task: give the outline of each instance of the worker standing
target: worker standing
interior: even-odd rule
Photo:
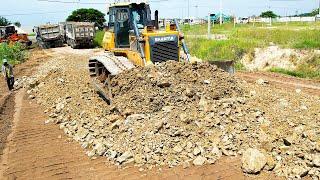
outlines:
[[[2,72],[5,79],[7,83],[9,91],[13,90],[14,89],[13,85],[14,87],[14,82],[13,67],[8,63],[7,59],[3,59]]]

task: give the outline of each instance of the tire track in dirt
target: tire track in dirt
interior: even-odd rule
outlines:
[[[259,79],[263,79],[268,81],[271,85],[273,85],[278,88],[285,89],[289,89],[293,90],[300,89],[306,92],[311,95],[315,95],[320,96],[320,82],[315,80],[302,79],[283,75],[274,73],[262,72],[239,72],[235,75],[238,77],[249,82],[254,82]]]
[[[0,99],[0,141],[0,155],[2,155],[2,153],[5,147],[7,139],[7,137],[9,134],[11,130],[11,126],[14,113],[14,94],[6,94],[1,98]]]

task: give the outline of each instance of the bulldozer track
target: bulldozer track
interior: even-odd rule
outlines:
[[[112,85],[108,84],[111,78],[116,75],[122,72],[130,69],[134,67],[134,66],[127,58],[120,56],[116,56],[111,53],[106,53],[102,56],[95,57],[89,60],[89,69],[90,75],[92,79],[92,82],[96,90],[105,100],[111,104],[112,100],[111,89],[110,91],[111,86]],[[106,74],[99,74],[100,69],[104,69],[109,72]],[[104,82],[101,81],[97,78],[102,75],[103,76],[108,76],[103,78]]]

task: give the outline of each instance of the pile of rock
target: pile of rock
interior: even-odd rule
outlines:
[[[293,177],[301,177],[308,174],[313,177],[319,177],[319,121],[319,110],[316,104],[320,102],[300,95],[295,96],[287,93],[276,93],[267,84],[261,85],[251,85],[240,81],[211,65],[204,63],[189,64],[185,65],[175,62],[169,62],[144,68],[135,68],[112,79],[113,104],[109,106],[96,94],[90,84],[90,80],[83,57],[67,56],[58,60],[49,61],[57,64],[44,64],[45,73],[35,78],[36,86],[30,85],[28,93],[39,103],[46,107],[45,111],[50,118],[46,123],[53,122],[58,123],[60,127],[67,135],[80,143],[90,157],[105,156],[112,162],[118,165],[132,163],[140,167],[152,168],[158,166],[167,166],[172,167],[180,165],[185,167],[215,163],[221,156],[235,156],[242,155],[243,170],[247,173],[257,173],[262,170],[273,171],[280,176]]]

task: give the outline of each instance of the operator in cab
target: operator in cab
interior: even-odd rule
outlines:
[[[6,82],[7,82],[7,84],[9,91],[12,91],[14,88],[14,80],[13,67],[8,63],[7,59],[3,59],[2,72]]]

